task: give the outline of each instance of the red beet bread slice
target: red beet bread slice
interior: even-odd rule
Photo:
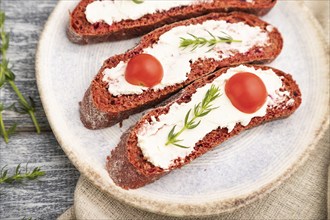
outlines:
[[[104,22],[99,22],[92,24],[87,21],[85,14],[86,6],[96,0],[82,0],[76,7],[70,15],[70,20],[67,32],[67,36],[73,43],[84,44],[127,39],[140,36],[166,24],[207,14],[213,12],[226,12],[239,11],[254,14],[260,16],[266,14],[276,4],[276,0],[255,0],[251,2],[243,0],[215,0],[208,3],[204,2],[188,6],[175,7],[165,11],[156,12],[151,14],[147,14],[136,20],[128,19],[113,23],[110,25]]]
[[[292,76],[274,68],[263,66],[252,66],[256,69],[267,70],[271,69],[279,78],[282,83],[281,91],[289,95],[276,105],[270,105],[267,101],[266,114],[261,117],[253,117],[249,123],[245,126],[237,122],[233,129],[229,133],[227,128],[217,128],[208,133],[196,143],[191,153],[187,157],[175,160],[171,166],[167,169],[162,168],[154,165],[145,158],[141,149],[138,145],[138,132],[146,123],[150,123],[161,120],[158,116],[167,114],[171,106],[175,103],[187,103],[191,101],[192,94],[196,93],[196,89],[214,81],[218,77],[227,72],[228,68],[222,69],[208,76],[201,78],[182,90],[180,94],[166,105],[153,109],[148,112],[134,125],[126,132],[122,136],[118,145],[107,158],[107,162],[106,166],[110,176],[115,184],[125,189],[133,189],[141,187],[154,181],[173,170],[179,168],[205,153],[230,138],[245,130],[273,120],[287,117],[293,113],[301,104],[301,93],[298,86]]]
[[[80,118],[86,128],[93,129],[98,129],[111,126],[127,118],[131,115],[142,111],[158,104],[195,80],[212,72],[220,68],[245,63],[266,63],[271,61],[277,57],[281,51],[283,45],[283,41],[281,35],[277,29],[253,15],[235,12],[230,14],[221,14],[215,13],[196,18],[175,23],[158,29],[144,36],[136,47],[123,54],[113,56],[106,60],[96,76],[87,90],[80,105]],[[187,75],[187,79],[183,82],[155,91],[151,89],[145,91],[141,94],[136,94],[116,96],[112,95],[108,90],[109,84],[103,80],[104,75],[103,70],[116,67],[120,61],[126,62],[138,54],[142,53],[144,48],[152,46],[156,44],[160,36],[175,27],[202,23],[209,20],[214,20],[225,21],[231,23],[237,23],[241,22],[253,27],[260,27],[261,30],[267,32],[268,38],[268,44],[263,46],[254,46],[245,53],[236,53],[229,57],[221,60],[207,59],[200,59],[190,64],[191,70]]]

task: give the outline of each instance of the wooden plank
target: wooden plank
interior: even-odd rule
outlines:
[[[40,126],[42,131],[51,131],[45,114],[40,100],[39,94],[36,87],[34,80],[30,80],[26,81],[17,81],[16,84],[19,89],[27,100],[30,95],[35,102],[35,114]],[[5,111],[3,114],[4,122],[7,127],[17,122],[17,131],[35,131],[34,126],[28,114],[20,114],[13,111]],[[9,106],[12,104],[16,103],[15,106],[18,107],[20,106],[18,98],[9,85],[5,85],[0,91],[0,98],[1,102],[5,104],[5,106]]]
[[[16,75],[16,82],[25,97],[32,96],[36,103],[36,116],[43,131],[39,136],[34,131],[34,127],[30,119],[27,115],[22,115],[11,112],[4,112],[5,123],[9,126],[15,122],[18,123],[18,132],[10,138],[9,144],[5,144],[2,138],[0,141],[0,167],[7,165],[11,173],[17,164],[29,162],[29,167],[41,166],[48,173],[38,181],[30,181],[19,184],[10,185],[8,184],[0,185],[0,219],[20,219],[26,216],[35,219],[55,219],[73,203],[73,193],[75,185],[79,175],[78,171],[73,167],[59,146],[54,136],[51,132],[44,132],[50,130],[46,117],[41,104],[35,80],[35,54],[39,37],[45,23],[50,13],[56,4],[57,0],[35,0],[31,1],[11,0],[2,0],[0,3],[0,8],[6,12],[6,27],[10,32],[10,47],[7,55],[13,65],[12,69]],[[0,101],[8,105],[17,102],[17,98],[10,87],[6,86],[0,90]]]
[[[36,102],[36,116],[43,131],[51,131],[41,104],[35,80],[35,54],[39,37],[39,36],[48,17],[54,6],[56,5],[57,1],[32,1],[6,0],[1,2],[1,9],[5,11],[6,15],[6,22],[5,24],[7,31],[10,31],[10,45],[7,56],[12,65],[12,69],[16,76],[16,84],[25,97],[31,96]],[[35,129],[33,124],[28,116],[10,112],[4,112],[4,121],[8,126],[14,123],[18,124],[17,131],[34,131]],[[16,96],[12,89],[6,86],[0,90],[0,101],[7,106],[18,101]]]
[[[45,23],[50,13],[56,4],[57,1],[41,0],[26,1],[16,0],[3,0],[1,3],[1,9],[5,11],[6,15],[6,22],[5,24],[7,31],[10,30],[10,47],[7,55],[13,65],[13,70],[17,76],[17,80],[35,79],[35,53],[39,37]]]
[[[32,181],[28,181],[11,185],[7,184],[0,185],[0,219],[31,217],[41,219],[54,219],[73,204],[73,193],[79,173],[70,162],[57,143],[52,133],[49,132],[38,135],[34,133],[24,132],[11,137],[8,145],[5,144],[1,138],[0,143],[0,168],[7,164],[11,174],[14,170],[16,165],[20,163],[24,164],[28,162],[30,168],[38,166],[42,166],[42,170],[46,171],[46,175],[38,180]]]

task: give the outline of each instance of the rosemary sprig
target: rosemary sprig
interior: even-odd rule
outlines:
[[[136,4],[140,4],[144,2],[144,0],[131,0]]]
[[[11,127],[7,130],[6,130],[3,120],[2,113],[5,109],[6,110],[13,108],[13,105],[12,105],[8,107],[4,107],[4,106],[1,102],[0,105],[0,135],[2,135],[4,139],[4,140],[7,144],[9,141],[9,136],[15,132],[17,124],[16,123]]]
[[[197,127],[200,123],[201,121],[200,119],[197,123],[196,121],[197,119],[205,116],[213,110],[219,108],[217,107],[212,107],[212,102],[216,99],[221,96],[219,87],[212,85],[211,87],[206,93],[202,101],[203,102],[201,102],[194,106],[193,113],[191,108],[185,116],[184,125],[179,131],[175,133],[176,125],[172,128],[168,135],[168,140],[167,138],[166,146],[171,144],[182,148],[190,148],[188,147],[180,144],[178,143],[184,140],[177,138],[187,129],[193,129]],[[192,112],[193,117],[190,120],[189,118]]]
[[[25,179],[29,180],[33,180],[45,175],[45,171],[41,171],[41,168],[39,167],[34,168],[32,171],[28,171],[28,164],[26,164],[25,170],[26,171],[22,173],[21,168],[21,164],[18,164],[15,170],[15,174],[8,176],[8,170],[9,169],[5,170],[6,165],[1,169],[0,176],[0,184],[6,183],[10,184],[16,182],[20,182]]]
[[[15,83],[15,75],[11,70],[9,67],[9,62],[6,57],[7,52],[9,45],[9,34],[5,32],[4,24],[5,22],[5,13],[1,11],[0,12],[0,26],[1,48],[1,54],[2,60],[0,64],[0,87],[5,83],[7,82],[12,88],[18,97],[20,106],[19,113],[24,113],[29,114],[33,122],[36,129],[37,133],[40,133],[40,127],[35,116],[35,105],[33,100],[30,96],[28,101],[27,101],[18,88]]]
[[[192,38],[188,38],[180,37],[181,41],[180,42],[180,48],[187,48],[188,46],[192,46],[192,51],[196,49],[198,46],[201,47],[206,45],[209,47],[211,47],[209,51],[213,49],[217,43],[224,43],[243,42],[240,40],[236,40],[234,39],[229,35],[222,31],[220,32],[224,35],[222,36],[214,36],[211,32],[207,31],[211,37],[210,39],[207,39],[203,37],[198,37],[192,34],[188,33]]]

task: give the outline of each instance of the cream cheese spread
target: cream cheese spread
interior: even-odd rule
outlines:
[[[219,128],[227,128],[230,133],[238,122],[244,126],[248,125],[252,118],[265,116],[268,107],[277,105],[284,102],[288,105],[292,105],[294,101],[289,95],[287,91],[282,92],[279,90],[283,87],[281,78],[274,73],[272,69],[266,70],[257,69],[241,65],[240,66],[228,69],[226,73],[223,74],[210,83],[198,89],[192,96],[190,102],[181,104],[175,103],[171,105],[168,113],[159,116],[157,121],[154,117],[151,123],[146,122],[137,133],[138,141],[138,145],[141,149],[145,158],[153,164],[166,170],[173,164],[173,161],[179,158],[183,159],[194,151],[193,146],[207,134],[213,130]],[[240,111],[234,107],[226,95],[224,87],[227,80],[238,72],[250,72],[260,77],[266,87],[268,95],[266,102],[259,110],[251,114],[247,114]],[[186,130],[179,136],[182,140],[179,144],[190,147],[188,148],[182,148],[172,145],[165,145],[170,130],[176,125],[177,132],[184,126],[184,120],[186,115],[189,110],[202,101],[208,89],[210,89],[211,85],[214,85],[220,89],[221,96],[214,101],[212,106],[218,107],[202,118],[200,124],[195,128],[190,130]]]
[[[208,20],[200,24],[175,27],[161,35],[158,42],[144,49],[143,52],[152,55],[159,60],[162,65],[164,71],[164,75],[162,81],[151,89],[157,90],[162,89],[167,86],[174,85],[183,82],[187,79],[187,74],[191,72],[190,62],[194,62],[200,59],[205,59],[212,58],[218,61],[229,57],[239,53],[243,54],[247,52],[254,46],[264,46],[268,44],[268,32],[263,30],[258,27],[252,27],[242,22],[236,23],[229,23],[225,21]],[[116,67],[105,69],[103,73],[104,75],[103,80],[109,84],[109,92],[114,96],[134,94],[140,94],[150,88],[130,84],[126,81],[124,76],[127,63],[122,61]],[[229,35],[236,40],[241,40],[241,42],[223,43],[216,44],[214,48],[210,50],[210,47],[206,46],[197,47],[194,51],[191,46],[184,48],[180,48],[180,37],[192,39],[191,34],[211,40],[210,32],[215,36],[224,36],[223,32]]]
[[[143,3],[138,4],[133,2],[132,0],[105,0],[101,1],[95,1],[87,5],[85,13],[87,19],[91,24],[102,21],[110,25],[114,22],[118,22],[122,20],[129,19],[138,19],[147,14],[151,14],[159,11],[163,11],[168,10],[175,7],[191,5],[193,4],[210,1],[212,2],[214,0],[181,0],[177,1],[169,0],[144,0]]]
[[[113,23],[128,19],[138,19],[142,17],[147,14],[152,14],[152,13],[165,11],[175,7],[184,6],[203,3],[213,2],[215,0],[145,0],[141,3],[137,4],[132,0],[107,0],[99,1],[97,0],[87,5],[85,12],[85,15],[88,22],[92,24],[103,21],[109,25]],[[245,0],[249,3],[253,3],[253,0]]]

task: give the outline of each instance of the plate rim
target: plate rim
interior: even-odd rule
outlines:
[[[230,212],[247,205],[262,198],[267,195],[279,186],[293,174],[305,163],[310,155],[315,149],[320,139],[322,138],[329,126],[329,104],[325,112],[322,123],[315,132],[314,141],[310,143],[297,159],[281,174],[271,182],[269,182],[262,187],[248,194],[222,200],[216,200],[200,204],[182,204],[174,203],[170,204],[159,200],[147,200],[136,195],[130,195],[118,189],[113,185],[110,189],[102,183],[102,177],[95,173],[90,167],[85,165],[79,158],[61,138],[60,132],[58,132],[57,128],[54,124],[55,119],[50,112],[43,91],[41,84],[42,73],[41,68],[41,48],[44,43],[46,34],[50,27],[50,23],[59,8],[59,5],[66,0],[59,0],[48,18],[40,35],[36,53],[36,60],[35,65],[37,85],[42,105],[51,128],[59,144],[71,162],[90,182],[107,195],[132,206],[147,211],[160,214],[181,217],[193,217],[214,215],[226,212]],[[328,50],[329,46],[324,33],[320,24],[303,2],[295,2],[305,13],[306,17],[308,17],[310,22],[317,32],[320,41],[327,45],[321,52],[326,55]],[[326,58],[323,64],[329,66],[329,58]],[[329,82],[329,73],[326,78]]]

